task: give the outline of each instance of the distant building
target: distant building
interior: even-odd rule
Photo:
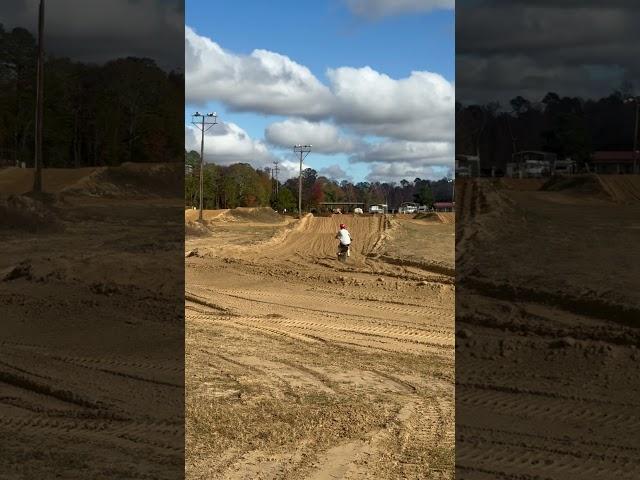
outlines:
[[[470,155],[459,154],[455,156],[455,167],[456,177],[476,177],[480,176],[480,160],[478,156]]]
[[[507,163],[507,176],[519,178],[533,178],[542,177],[550,175],[553,166],[557,161],[557,155],[553,153],[541,151],[521,151],[513,154],[511,163]]]
[[[577,167],[576,162],[570,159],[563,160],[556,160],[552,165],[552,173],[555,175],[571,175],[577,173]]]
[[[451,212],[455,211],[455,202],[435,202],[433,205],[435,211],[438,212]]]
[[[185,176],[189,176],[193,174],[194,169],[192,165],[188,164],[185,164]]]
[[[634,151],[598,151],[593,153],[591,160],[591,166],[594,173],[603,174],[632,174],[634,166]],[[638,157],[640,161],[640,154]]]

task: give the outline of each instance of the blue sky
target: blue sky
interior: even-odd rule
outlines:
[[[387,15],[374,19],[355,13],[346,5],[348,0],[306,1],[281,0],[273,2],[241,0],[222,2],[206,0],[186,0],[185,22],[198,36],[207,38],[229,54],[230,58],[248,58],[255,49],[266,50],[287,58],[296,64],[307,68],[319,82],[334,89],[327,74],[328,69],[370,67],[373,71],[394,80],[408,79],[414,71],[434,72],[453,85],[454,79],[455,22],[453,9]],[[283,159],[290,157],[290,151],[265,140],[265,129],[271,124],[301,117],[295,112],[290,115],[277,109],[242,107],[246,111],[240,112],[228,85],[225,89],[214,84],[226,73],[218,71],[198,83],[201,93],[195,98],[190,94],[189,67],[187,62],[187,104],[185,108],[185,125],[189,124],[193,109],[216,111],[221,121],[234,124],[256,141],[267,147],[270,154]],[[328,112],[324,118],[306,118],[312,122],[328,122],[337,128],[340,133],[362,142],[367,151],[375,149],[376,141],[390,141],[400,149],[400,142],[419,141],[418,148],[427,148],[416,135],[385,138],[384,126],[362,127],[372,122],[365,118],[345,122]],[[380,165],[381,178],[371,176],[373,160],[358,162],[352,159],[360,153],[352,147],[349,151],[326,154],[312,152],[305,163],[318,170],[337,164],[354,181],[381,179],[390,168]],[[381,159],[381,163],[396,161],[395,174],[396,178],[401,164],[410,165],[395,154],[389,159]],[[432,158],[423,178],[433,169],[438,173],[446,171],[446,166],[439,167]],[[216,60],[220,57],[207,57],[203,53],[203,65]],[[205,84],[207,78],[212,78],[211,95]],[[412,175],[415,171],[416,160],[412,157]],[[368,158],[369,153],[362,153],[362,158]],[[213,155],[208,160],[216,162]],[[265,167],[269,158],[264,157]]]

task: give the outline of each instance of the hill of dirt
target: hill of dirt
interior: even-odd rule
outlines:
[[[68,187],[97,172],[104,171],[107,167],[85,167],[87,168],[69,169],[61,169],[47,168],[43,169],[43,191],[50,193],[58,193]],[[0,191],[4,194],[13,194],[18,195],[27,193],[32,190],[34,174],[33,169],[23,169],[15,167],[0,169]]]
[[[606,198],[610,197],[596,175],[576,175],[567,177],[553,177],[549,179],[541,186],[540,190],[552,192],[561,192],[567,194],[571,194],[594,197]]]
[[[53,168],[43,168],[43,191],[52,194],[100,197],[104,198],[145,197],[155,196],[162,197],[181,197],[183,192],[182,177],[182,165],[171,163],[126,163],[115,167]],[[34,170],[11,167],[0,170],[0,192],[7,194],[25,194],[32,190]]]
[[[198,222],[199,210],[195,209],[185,210],[185,234],[188,236],[205,236],[225,229],[225,225],[238,225],[242,228],[243,224],[249,228],[276,227],[275,228],[286,225],[291,219],[283,216],[279,214],[269,207],[240,207],[231,209],[203,210],[203,222]]]
[[[237,221],[242,222],[269,223],[278,224],[283,223],[283,217],[272,209],[268,207],[237,207],[237,208],[229,210],[219,217],[217,218],[222,221]]]
[[[630,204],[635,204],[640,203],[640,175],[599,175],[597,178],[605,192],[617,203]]]
[[[29,232],[45,232],[62,231],[64,228],[57,215],[51,207],[36,199],[27,196],[19,195],[11,195],[5,199],[0,198],[0,230],[13,230]]]
[[[421,220],[427,222],[433,222],[447,224],[455,224],[455,212],[427,212],[425,213],[418,213],[413,216],[413,219],[417,220]]]
[[[510,190],[527,191],[535,191],[539,190],[544,186],[545,180],[541,178],[517,178],[501,177],[497,182],[498,187]]]
[[[110,167],[103,169],[98,169],[60,191],[64,194],[86,196],[95,196],[104,198],[125,197],[147,197],[151,196],[170,197],[182,197],[183,186],[181,181],[182,175],[182,165],[170,163],[164,164],[144,164],[126,163],[116,167]]]

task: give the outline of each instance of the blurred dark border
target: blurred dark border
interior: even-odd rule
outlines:
[[[640,333],[640,228],[640,154],[638,147],[640,29],[640,10],[637,2],[459,0],[456,7],[456,97],[456,479],[533,478],[556,479],[640,478],[640,456],[636,447],[640,386],[638,370]]]
[[[86,0],[45,1],[43,18],[40,0],[10,0],[0,5],[0,244],[0,346],[0,477],[21,479],[42,478],[139,478],[176,479],[184,477],[184,129],[184,2],[175,0],[108,1]],[[43,37],[37,30],[42,17]],[[41,117],[41,142],[37,132]]]

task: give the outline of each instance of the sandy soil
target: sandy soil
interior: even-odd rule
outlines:
[[[545,185],[520,187],[514,182],[479,180],[457,181],[458,205],[456,283],[456,479],[583,479],[640,478],[640,451],[637,445],[640,405],[639,343],[640,295],[639,282],[640,208],[628,178],[606,177],[586,177]]]
[[[186,238],[186,330],[187,477],[191,479],[396,479],[453,478],[454,444],[454,345],[453,226],[399,218],[335,216],[267,223],[263,212],[244,212],[245,220],[230,222],[213,215],[205,226],[208,233]],[[346,222],[354,237],[354,249],[347,264],[337,262],[335,233],[340,222]]]
[[[69,479],[106,478],[175,479],[183,473],[183,419],[183,314],[181,294],[183,269],[182,253],[183,223],[181,199],[106,199],[79,195],[74,197],[47,197],[47,204],[23,196],[0,197],[0,244],[0,305],[2,324],[0,331],[0,453],[1,477],[16,479],[56,478]],[[45,169],[45,179],[56,177],[56,184],[44,183],[50,194],[78,183],[79,172],[59,170],[52,174]],[[16,171],[0,171],[0,184],[3,179],[18,193],[21,187],[7,181]],[[55,224],[56,229],[34,228],[49,223]]]

